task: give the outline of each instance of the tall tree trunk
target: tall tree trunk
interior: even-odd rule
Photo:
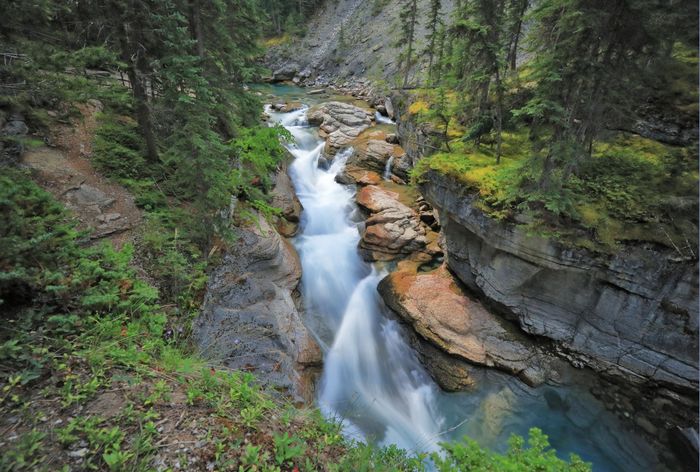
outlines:
[[[411,0],[411,7],[408,28],[409,28],[408,37],[408,50],[407,54],[405,71],[404,75],[403,88],[407,88],[409,75],[412,64],[413,44],[414,42],[415,26],[417,18],[417,0]]]
[[[204,49],[204,41],[201,20],[200,5],[199,0],[189,0],[189,23],[191,36],[195,41],[196,54],[200,59],[204,59],[205,54]]]
[[[495,109],[496,115],[496,163],[500,165],[501,155],[502,136],[503,120],[503,92],[499,68],[495,67],[496,105]]]
[[[514,31],[512,33],[510,40],[508,56],[508,62],[510,66],[510,69],[514,71],[516,69],[517,53],[519,41],[521,35],[523,18],[529,4],[529,0],[520,0],[520,8],[517,14]]]
[[[139,38],[138,24],[136,27],[133,36],[130,31],[130,25],[124,21],[120,30],[120,35],[119,39],[121,59],[127,64],[127,73],[136,105],[136,116],[140,132],[145,142],[146,146],[147,159],[151,162],[157,162],[159,158],[156,140],[153,128],[150,109],[148,105],[148,97],[146,88],[144,84],[143,69],[145,61],[144,52],[139,50]]]

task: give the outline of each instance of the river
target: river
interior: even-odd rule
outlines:
[[[323,374],[318,389],[318,405],[326,416],[342,421],[346,436],[383,445],[395,444],[411,451],[435,451],[441,442],[469,436],[485,447],[504,453],[510,434],[526,435],[530,427],[539,427],[548,435],[559,456],[566,459],[572,452],[593,463],[593,471],[634,471],[669,470],[658,461],[656,451],[642,437],[607,410],[586,388],[585,381],[572,385],[547,385],[532,389],[509,375],[487,369],[481,371],[477,389],[453,394],[441,391],[422,366],[402,334],[403,327],[391,317],[375,288],[388,269],[364,262],[357,251],[362,218],[354,202],[354,187],[338,184],[334,178],[342,169],[353,149],[340,151],[330,166],[318,166],[324,143],[315,128],[307,125],[305,108],[289,113],[268,112],[273,122],[282,124],[295,138],[286,145],[295,158],[289,172],[303,207],[301,233],[293,240],[302,262],[302,289],[306,323],[323,348],[325,357]],[[293,95],[307,103],[319,98],[302,95],[297,88],[274,88],[276,95]]]

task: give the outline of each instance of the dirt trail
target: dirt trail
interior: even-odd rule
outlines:
[[[102,110],[102,104],[96,100],[91,100],[86,104],[77,105],[81,116],[68,125],[60,125],[52,129],[52,141],[56,143],[55,147],[45,146],[28,151],[22,157],[21,162],[35,171],[35,177],[39,184],[50,192],[70,209],[80,222],[80,229],[92,229],[91,239],[109,238],[119,248],[130,238],[132,229],[138,226],[142,218],[141,212],[135,205],[133,195],[120,185],[109,181],[98,173],[89,159],[92,153],[92,145],[97,123],[96,115]]]

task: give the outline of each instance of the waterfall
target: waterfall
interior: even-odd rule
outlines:
[[[377,111],[375,113],[375,119],[376,123],[381,124],[395,124],[395,122],[391,119],[390,118],[383,115]]]
[[[385,167],[383,175],[384,180],[391,180],[391,170],[394,160],[394,156],[390,156],[387,161]]]
[[[439,391],[399,332],[398,325],[385,316],[385,307],[376,290],[378,282],[385,274],[363,261],[356,250],[360,237],[357,221],[352,220],[356,210],[353,190],[336,182],[334,177],[342,170],[353,149],[345,149],[337,154],[331,166],[325,170],[317,167],[324,145],[314,129],[307,126],[305,109],[286,114],[268,113],[293,134],[294,141],[287,146],[295,158],[290,167],[290,175],[303,208],[300,234],[294,241],[302,262],[302,288],[306,310],[320,319],[319,325],[311,327],[326,349],[324,371],[320,384],[318,400],[320,408],[328,416],[343,421],[345,435],[376,440],[383,445],[396,444],[403,448],[419,451],[435,450],[443,420],[436,406],[436,397]]]
[[[337,153],[330,166],[318,168],[325,144],[319,137],[317,129],[309,126],[306,116],[308,107],[288,113],[278,113],[266,107],[271,122],[283,125],[294,138],[286,146],[294,157],[289,173],[303,208],[300,233],[293,241],[302,262],[302,290],[306,325],[312,331],[325,353],[324,370],[318,386],[318,405],[326,417],[340,420],[346,437],[423,452],[438,450],[437,442],[459,439],[467,435],[487,447],[503,452],[510,434],[526,435],[529,427],[538,426],[546,432],[561,458],[574,451],[593,463],[596,471],[681,470],[659,463],[655,452],[644,438],[631,431],[591,395],[589,374],[572,371],[565,375],[573,382],[562,380],[562,384],[530,388],[513,376],[488,369],[475,368],[469,372],[476,386],[465,392],[448,393],[441,391],[429,376],[402,335],[401,326],[390,318],[375,288],[386,272],[363,261],[357,251],[363,220],[354,202],[354,189],[334,181],[353,152],[350,147]],[[389,178],[393,161],[386,162],[384,177]],[[554,395],[561,400],[549,405]],[[571,405],[564,410],[556,405]]]

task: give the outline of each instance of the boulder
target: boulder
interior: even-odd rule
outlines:
[[[363,186],[368,185],[377,185],[382,182],[382,177],[376,172],[368,170],[352,165],[348,165],[336,176],[335,180],[339,183],[347,185],[354,184]]]
[[[326,143],[325,152],[328,154],[335,154],[339,149],[347,146],[365,130],[371,125],[372,114],[368,111],[351,104],[340,102],[328,102],[308,110],[307,117],[310,124],[319,125],[320,129],[326,135]]]
[[[359,244],[361,254],[366,261],[387,261],[402,257],[424,250],[427,242],[426,237],[426,229],[421,223],[416,212],[399,201],[397,193],[386,190],[374,185],[369,185],[361,188],[357,193],[356,198],[357,203],[371,214],[365,222],[365,227]]]
[[[29,131],[28,127],[23,120],[12,120],[7,122],[1,130],[0,134],[7,136],[22,136],[26,135]]]
[[[273,72],[272,79],[273,82],[286,81],[292,80],[297,74],[299,70],[299,65],[295,63],[287,63],[279,68]]]
[[[323,357],[320,348],[304,325],[293,296],[301,276],[301,265],[294,248],[271,227],[260,215],[256,221],[238,231],[239,238],[226,255],[222,264],[212,273],[208,282],[202,312],[193,325],[194,337],[201,352],[205,357],[216,359],[232,369],[254,371],[259,381],[277,388],[286,388],[307,401],[313,399],[313,392],[308,391],[308,375],[316,376]]]
[[[385,100],[384,105],[386,112],[386,114],[389,118],[394,119],[396,118],[393,104],[391,98],[387,97]]]
[[[481,303],[469,297],[462,291],[444,265],[430,273],[417,273],[413,271],[395,271],[381,281],[378,289],[388,306],[393,310],[421,336],[446,353],[474,365],[496,368],[517,375],[529,385],[534,386],[543,383],[548,375],[549,365],[544,356],[540,354],[534,343],[519,332],[517,328],[485,309]]]

